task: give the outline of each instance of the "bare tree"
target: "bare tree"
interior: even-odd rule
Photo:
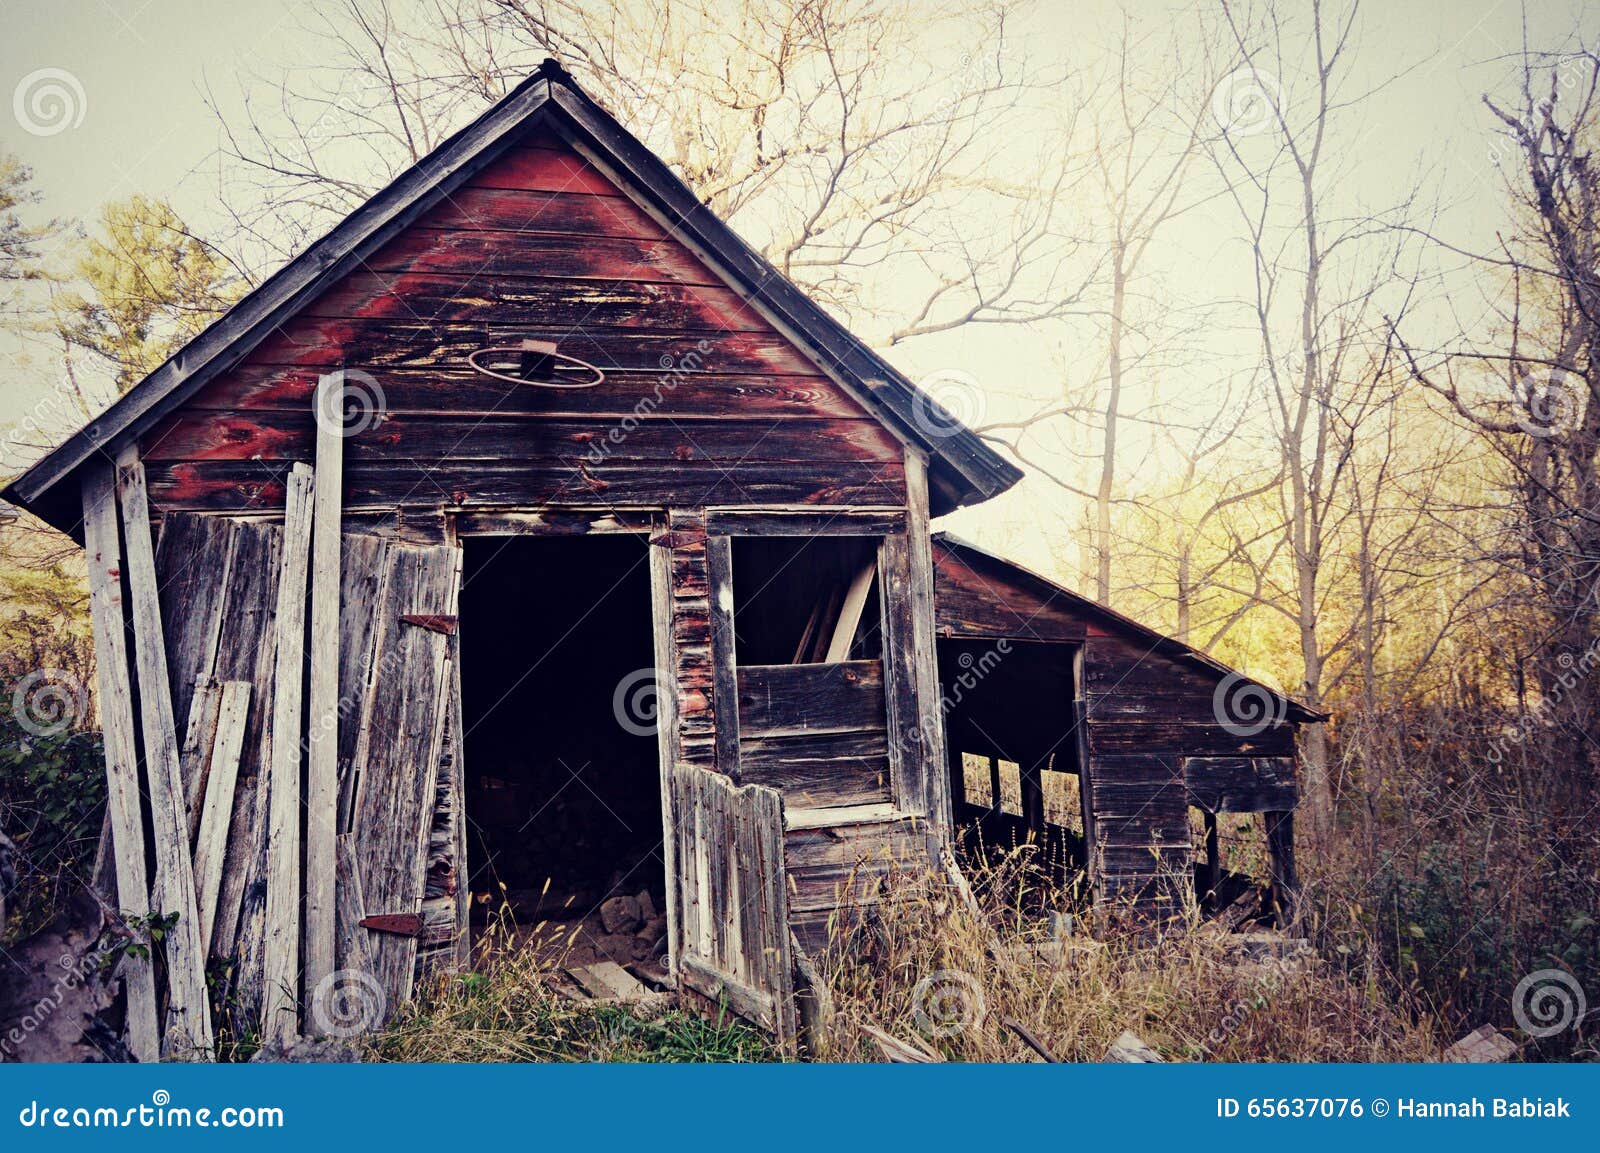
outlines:
[[[308,220],[340,215],[425,153],[468,114],[504,94],[545,56],[557,56],[593,95],[659,153],[718,215],[736,225],[779,269],[858,324],[876,318],[888,345],[970,324],[1031,324],[1067,314],[1081,290],[1063,274],[1076,241],[1060,225],[1066,189],[1078,177],[1066,135],[1041,138],[1031,105],[1072,99],[1064,75],[1035,65],[1010,30],[1015,0],[950,0],[930,7],[903,0],[730,0],[725,4],[614,5],[596,0],[439,0],[402,12],[385,0],[348,0],[317,28],[329,51],[316,68],[291,68],[271,111],[250,107],[241,123],[224,122],[228,150],[254,182],[256,213],[241,214],[240,225],[259,238],[283,234],[302,244]],[[893,313],[876,302],[893,295]]]
[[[1500,126],[1509,162],[1502,169],[1517,218],[1496,252],[1467,254],[1498,287],[1489,315],[1447,347],[1424,351],[1407,343],[1410,372],[1483,439],[1503,466],[1509,507],[1488,540],[1470,542],[1473,555],[1500,570],[1532,634],[1520,638],[1523,661],[1509,670],[1521,697],[1523,676],[1559,740],[1556,800],[1586,799],[1600,770],[1600,759],[1591,735],[1600,697],[1590,674],[1600,656],[1600,272],[1600,164],[1594,151],[1600,135],[1600,57],[1589,48],[1557,53],[1521,53],[1514,101],[1484,100]]]

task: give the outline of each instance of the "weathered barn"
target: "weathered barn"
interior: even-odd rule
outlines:
[[[1047,834],[1043,774],[1086,772],[1083,861],[1104,897],[1146,893],[1159,860],[1189,870],[1188,808],[1272,811],[1283,887],[1292,886],[1293,724],[1312,717],[1289,706],[1256,738],[1227,731],[1213,709],[1226,669],[1021,570],[930,533],[930,517],[1002,493],[1020,474],[757,256],[551,62],[354,213],[12,486],[7,497],[83,541],[89,558],[117,901],[127,913],[179,915],[166,940],[165,1029],[148,960],[125,960],[129,1044],[142,1059],[210,1049],[205,963],[226,967],[229,1011],[271,1037],[342,1030],[353,980],[369,1027],[409,996],[420,968],[468,962],[475,892],[497,882],[543,916],[627,891],[664,910],[666,978],[791,1036],[797,950],[817,948],[836,909],[877,899],[871,881],[893,860],[939,864],[958,822],[981,816],[963,772],[972,757],[1021,765],[1014,818],[990,791],[990,819]],[[1010,650],[983,688],[957,695],[951,680],[999,641]]]

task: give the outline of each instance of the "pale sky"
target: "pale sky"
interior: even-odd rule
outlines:
[[[318,15],[315,0],[252,0],[244,4],[192,0],[0,0],[0,144],[33,168],[45,215],[89,220],[104,202],[138,193],[167,198],[202,236],[227,221],[218,197],[218,125],[205,100],[208,91],[233,113],[252,74],[270,79],[314,56],[317,42],[302,27]],[[1340,146],[1348,202],[1380,205],[1420,173],[1445,208],[1439,230],[1469,247],[1488,239],[1505,212],[1490,154],[1492,120],[1479,101],[1482,93],[1506,82],[1506,55],[1519,49],[1525,18],[1534,44],[1557,47],[1575,31],[1600,32],[1600,5],[1558,0],[1525,9],[1511,0],[1415,0],[1365,6],[1354,85],[1397,76],[1363,111],[1359,125],[1346,125]],[[889,354],[912,377],[949,367],[973,373],[988,389],[988,416],[1025,411],[1059,390],[1059,376],[1092,366],[1098,355],[1090,334],[986,332],[932,339]],[[1186,301],[1243,294],[1246,267],[1230,253],[1225,230],[1202,210],[1175,227],[1153,264],[1151,294]],[[1047,569],[1053,558],[1036,531],[1068,532],[1075,510],[1048,483],[1031,482],[998,503],[956,517],[954,527]],[[1044,3],[1023,30],[1032,52],[1081,63],[1116,27],[1114,5]],[[71,125],[42,136],[20,130],[12,100],[19,85],[42,69],[64,69],[82,90]],[[48,381],[23,369],[0,383],[0,425],[16,421]],[[1141,21],[1159,27],[1173,5],[1129,0],[1128,9]]]

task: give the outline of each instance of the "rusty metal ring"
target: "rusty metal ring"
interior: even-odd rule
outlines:
[[[539,346],[532,341],[514,346],[497,346],[478,349],[468,355],[467,363],[476,371],[491,378],[514,384],[559,390],[578,390],[592,388],[604,382],[606,373],[593,364],[573,356]],[[494,355],[505,357],[526,357],[531,353],[560,363],[551,365],[555,370],[581,370],[591,374],[592,378],[574,382],[552,380],[544,381],[509,375],[480,362],[479,358]]]

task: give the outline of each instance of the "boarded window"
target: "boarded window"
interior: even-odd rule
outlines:
[[[1083,832],[1082,812],[1079,779],[1076,774],[1045,769],[1041,774],[1045,822],[1082,836]]]
[[[993,806],[991,774],[991,759],[984,755],[963,752],[961,756],[963,783],[963,798],[967,804],[978,807],[989,808]]]

